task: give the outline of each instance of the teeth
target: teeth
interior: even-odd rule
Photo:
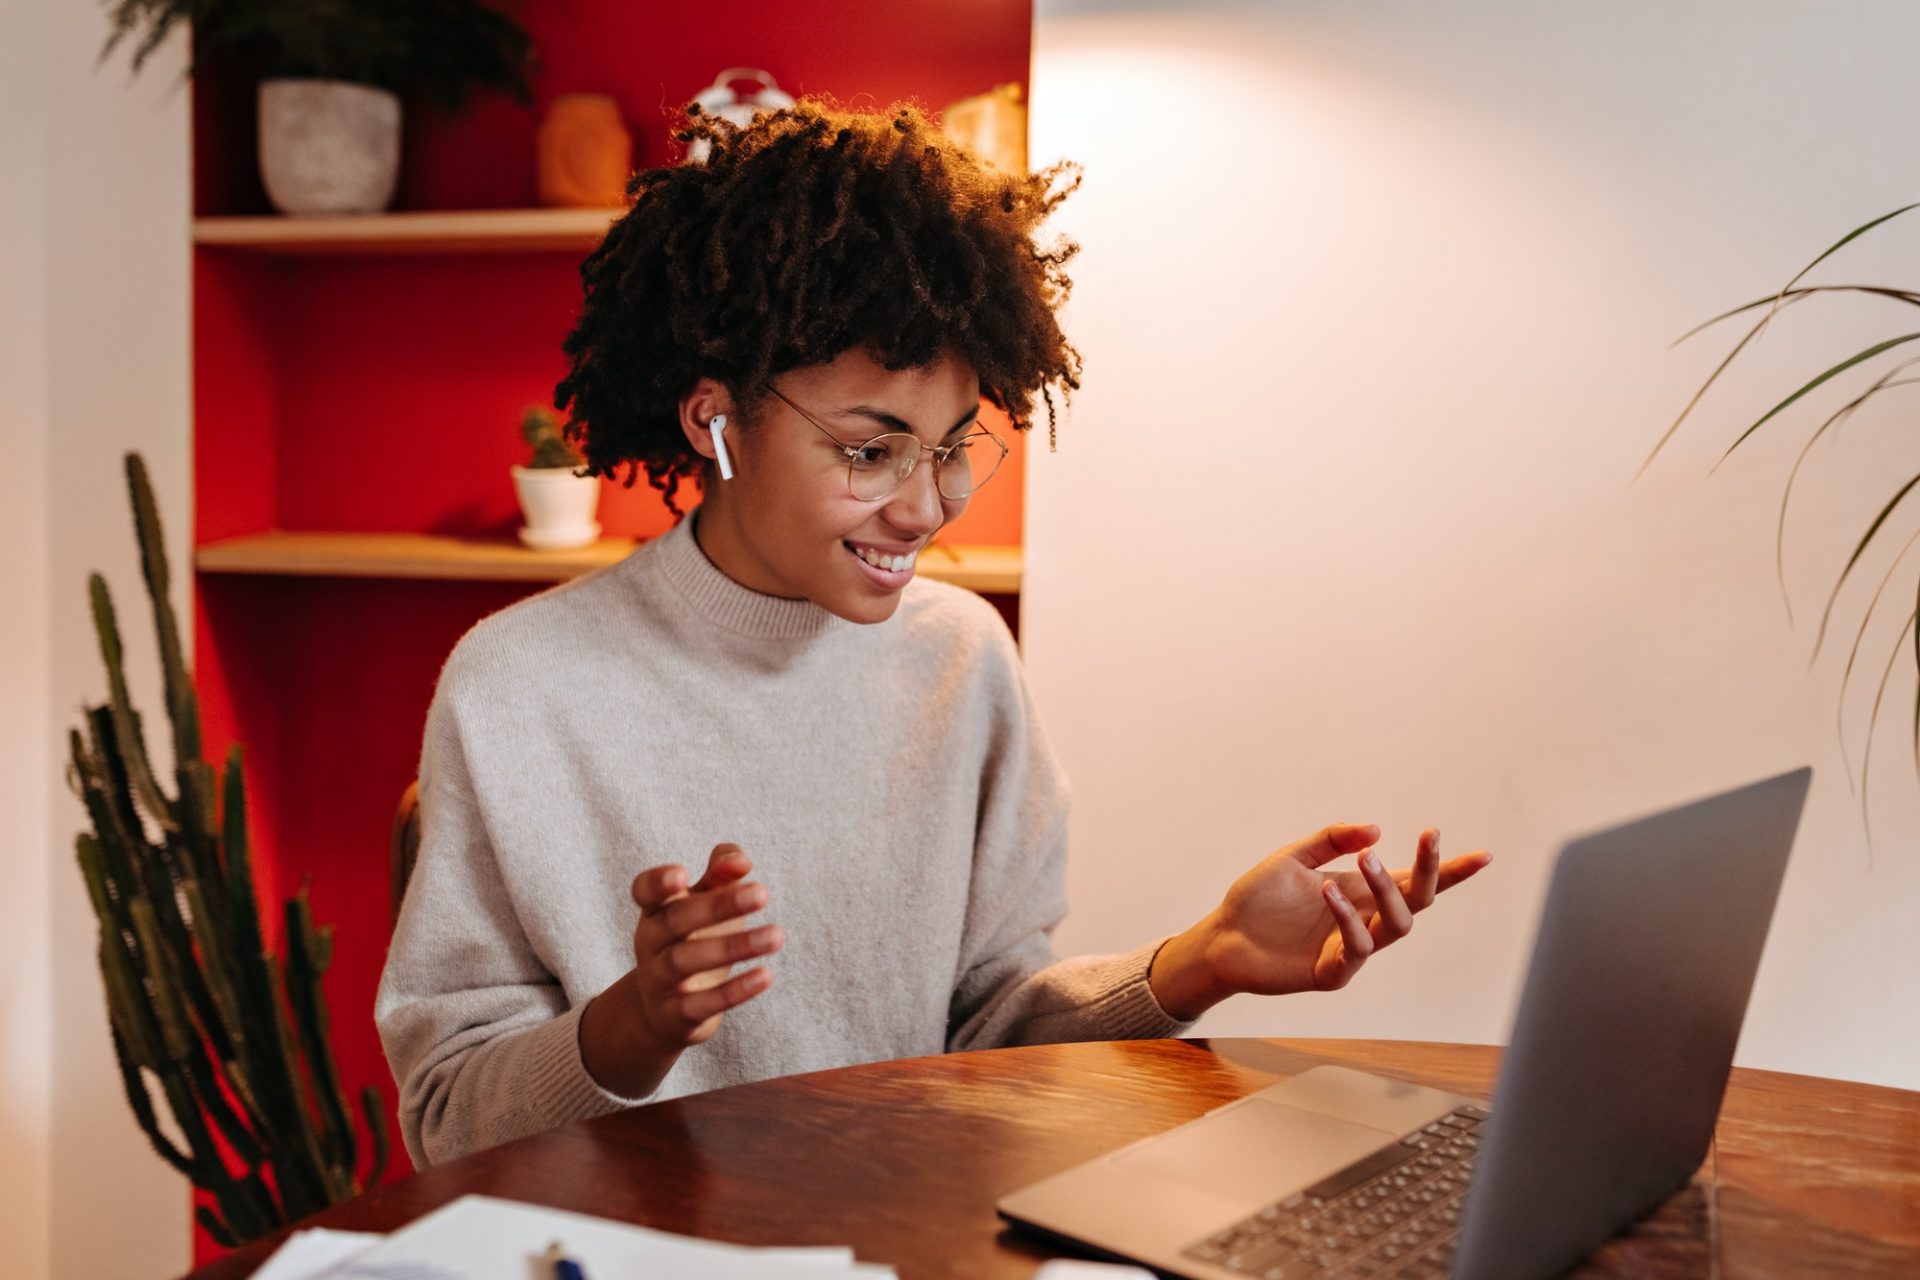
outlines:
[[[898,572],[911,568],[915,562],[917,553],[888,556],[869,548],[854,547],[855,553],[868,564],[876,568]]]

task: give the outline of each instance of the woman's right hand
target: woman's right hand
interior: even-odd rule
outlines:
[[[688,887],[686,868],[673,864],[649,868],[635,877],[630,892],[641,913],[633,937],[635,967],[589,1003],[580,1025],[581,1054],[590,1074],[605,1088],[624,1097],[642,1097],[656,1089],[681,1052],[712,1037],[726,1012],[765,991],[772,979],[764,965],[730,977],[733,965],[777,952],[785,939],[777,924],[750,925],[747,917],[767,906],[767,887],[746,881],[753,863],[736,844],[715,845],[702,880]]]

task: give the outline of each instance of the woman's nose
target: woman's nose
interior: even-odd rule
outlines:
[[[914,534],[931,533],[945,522],[944,503],[937,487],[934,464],[930,458],[922,459],[901,483],[889,500],[886,514],[890,523],[904,532]]]

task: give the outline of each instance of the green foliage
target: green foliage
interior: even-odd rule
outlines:
[[[477,0],[104,0],[113,26],[101,53],[103,59],[124,41],[133,40],[132,63],[137,71],[178,23],[192,25],[195,66],[214,61],[234,65],[259,78],[326,78],[352,81],[401,92],[417,91],[448,111],[460,111],[471,88],[509,92],[525,105],[532,99],[526,78],[532,46],[524,27],[500,7]]]
[[[531,448],[531,459],[526,465],[531,468],[565,468],[577,470],[585,466],[584,456],[563,436],[558,415],[552,410],[540,405],[533,405],[526,410],[521,421],[520,432],[522,440]]]
[[[91,604],[109,684],[109,703],[86,709],[84,726],[70,731],[69,783],[86,807],[92,830],[76,837],[77,856],[100,928],[98,951],[116,1059],[130,1107],[157,1154],[214,1198],[199,1219],[222,1244],[241,1243],[346,1198],[377,1181],[387,1162],[387,1141],[378,1091],[369,1086],[359,1096],[373,1151],[362,1177],[357,1136],[334,1067],[322,987],[331,952],[331,929],[314,924],[304,889],[285,905],[286,968],[263,945],[251,872],[241,747],[231,747],[222,776],[202,756],[197,698],[180,647],[159,520],[143,459],[129,453],[126,463],[145,580],[152,601],[174,747],[176,795],[167,796],[151,767],[141,715],[129,703],[117,620],[106,584],[97,572],[89,578]],[[172,1120],[161,1124],[155,1092]]]
[[[1712,318],[1677,339],[1675,345],[1727,319],[1766,309],[1696,392],[1641,465],[1642,474],[1722,374],[1783,308],[1822,294],[1861,294],[1920,308],[1920,292],[1874,285],[1801,285],[1801,281],[1823,261],[1860,236],[1919,207],[1916,202],[1875,218],[1849,232],[1798,272],[1780,290]],[[1789,473],[1782,495],[1776,535],[1776,569],[1790,622],[1793,613],[1784,575],[1784,543],[1787,511],[1795,482],[1812,446],[1882,391],[1920,383],[1920,377],[1899,377],[1920,362],[1920,356],[1903,355],[1820,424],[1808,437]],[[1863,752],[1859,789],[1870,854],[1872,843],[1868,794],[1874,734],[1890,675],[1907,646],[1908,632],[1915,634],[1910,656],[1920,671],[1920,572],[1902,592],[1917,599],[1887,657],[1873,702]],[[1920,332],[1907,332],[1877,342],[1814,375],[1744,429],[1722,455],[1722,461],[1764,426],[1820,386],[1920,337]],[[1919,473],[1901,484],[1868,524],[1833,586],[1824,608],[1813,647],[1814,659],[1822,648],[1840,593],[1868,548],[1898,506],[1920,483]],[[1920,539],[1917,530],[1894,556],[1867,605],[1845,666],[1836,723],[1845,759],[1845,695],[1872,616],[1908,552]],[[1920,771],[1920,691],[1916,690],[1912,729],[1915,766]]]

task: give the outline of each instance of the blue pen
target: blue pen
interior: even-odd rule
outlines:
[[[586,1280],[586,1274],[581,1264],[567,1255],[558,1241],[554,1241],[549,1246],[544,1259],[551,1264],[553,1280]]]

